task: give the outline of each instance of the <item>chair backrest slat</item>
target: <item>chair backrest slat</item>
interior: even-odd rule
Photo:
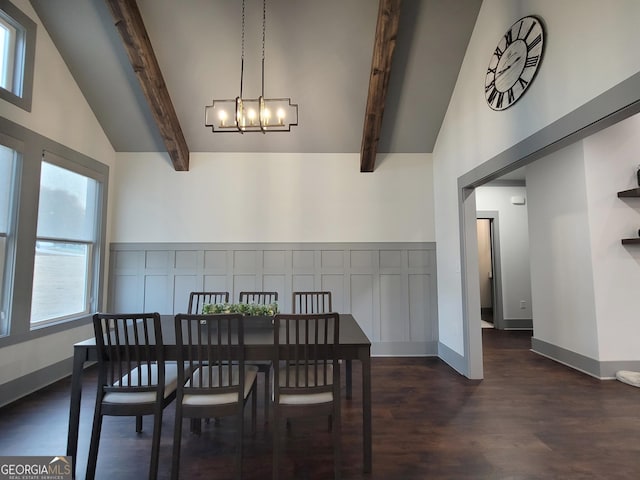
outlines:
[[[129,391],[155,391],[161,395],[164,388],[164,348],[162,342],[162,333],[159,313],[115,314],[103,314],[99,313],[94,315],[93,322],[98,354],[99,378],[104,391],[124,392]],[[157,376],[152,375],[157,365]]]
[[[283,368],[274,370],[274,395],[277,403],[280,393],[311,393],[333,391],[332,376],[338,367],[337,350],[336,346],[339,342],[339,314],[330,312],[328,313],[291,314],[277,314],[274,318],[274,365],[279,365]],[[280,379],[280,375],[284,375],[284,379]]]
[[[239,295],[239,303],[255,304],[262,305],[269,305],[278,301],[278,292],[272,292],[262,291],[256,292],[242,291]]]
[[[180,391],[184,394],[238,393],[244,399],[244,339],[243,316],[239,314],[212,314],[208,315],[178,314],[175,318],[176,341],[178,348],[178,377],[179,385],[185,386]],[[184,367],[185,362],[189,367],[192,373],[191,380],[187,382]]]
[[[293,313],[327,313],[333,311],[332,306],[331,291],[301,291],[292,293],[292,309]]]
[[[229,302],[229,292],[201,291],[203,292],[191,292],[190,295],[188,309],[188,314],[202,314],[203,307],[207,304],[223,304]]]

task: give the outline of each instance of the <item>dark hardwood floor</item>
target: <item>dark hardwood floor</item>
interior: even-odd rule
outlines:
[[[354,362],[354,398],[350,401],[343,399],[343,479],[424,479],[640,479],[640,389],[614,381],[600,381],[530,352],[530,333],[519,331],[501,332],[484,328],[485,380],[467,380],[436,358],[373,358],[373,473],[362,474],[362,456],[359,365]],[[65,454],[70,381],[66,379],[0,410],[0,455],[61,455]],[[123,480],[146,478],[150,447],[150,419],[146,419],[144,433],[136,435],[133,419],[106,417],[99,454],[97,479]],[[295,420],[289,433],[281,427],[286,451],[280,477],[291,479],[327,479],[332,477],[332,449],[325,419]],[[181,479],[233,478],[233,444],[229,439],[235,423],[230,419],[222,419],[219,425],[205,425],[200,436],[190,434],[185,421]],[[257,435],[245,437],[244,479],[271,478],[271,430],[259,418]],[[77,478],[84,478],[93,407],[95,374],[90,370],[85,377]],[[174,407],[165,409],[159,478],[168,479],[171,460]]]

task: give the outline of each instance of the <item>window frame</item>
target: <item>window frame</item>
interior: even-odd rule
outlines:
[[[17,30],[14,51],[13,89],[9,90],[0,86],[0,98],[9,102],[29,112],[31,111],[32,105],[33,81],[35,65],[35,51],[37,28],[36,23],[8,0],[0,0],[0,13],[5,20]],[[19,83],[19,93],[16,93],[16,82]]]
[[[0,145],[10,149],[15,152],[11,183],[11,194],[9,202],[9,208],[7,230],[6,232],[0,232],[0,237],[5,239],[3,264],[1,264],[0,277],[0,339],[9,335],[11,320],[13,285],[13,281],[15,269],[16,227],[17,222],[18,200],[20,184],[22,159],[24,147],[23,143],[16,139],[0,132]],[[3,311],[4,316],[1,315]]]
[[[106,227],[108,198],[109,166],[54,141],[0,116],[0,143],[5,138],[13,138],[22,145],[20,162],[16,178],[16,185],[15,232],[13,260],[13,289],[10,296],[10,307],[8,334],[0,338],[0,347],[11,345],[90,324],[93,313],[102,310],[104,305],[106,261]],[[41,167],[44,152],[50,152],[63,162],[63,167],[91,178],[97,180],[96,221],[97,227],[93,257],[93,266],[91,311],[86,314],[45,323],[31,325],[30,318],[39,200]]]
[[[75,319],[79,316],[85,316],[96,312],[95,301],[99,294],[95,289],[95,273],[98,266],[96,257],[98,236],[100,228],[99,224],[100,216],[98,205],[100,201],[101,187],[100,182],[86,169],[74,164],[67,159],[45,150],[42,156],[41,164],[46,163],[96,181],[95,202],[93,215],[94,219],[93,240],[83,240],[66,237],[61,237],[39,236],[36,229],[36,246],[39,241],[55,243],[74,244],[83,245],[87,246],[86,279],[84,294],[88,297],[85,302],[83,311],[61,316],[34,322],[30,315],[30,319],[31,329],[36,329],[48,325]],[[34,246],[34,262],[35,258],[35,244]],[[32,289],[32,302],[33,300],[33,287]]]

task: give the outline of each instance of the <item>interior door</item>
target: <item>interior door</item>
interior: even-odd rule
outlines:
[[[492,253],[491,230],[491,219],[482,218],[477,220],[478,256],[478,265],[480,290],[481,312],[482,319],[493,324],[493,276],[493,264]]]

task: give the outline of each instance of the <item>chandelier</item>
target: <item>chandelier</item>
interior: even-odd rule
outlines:
[[[262,33],[262,61],[261,95],[257,98],[243,98],[243,89],[245,40],[245,0],[242,0],[242,29],[240,87],[240,95],[234,99],[213,100],[213,104],[205,107],[205,126],[211,127],[213,132],[260,132],[265,133],[269,132],[290,131],[291,126],[298,126],[298,104],[292,104],[290,98],[264,98],[264,89],[265,43],[266,8],[266,0],[263,0]]]

